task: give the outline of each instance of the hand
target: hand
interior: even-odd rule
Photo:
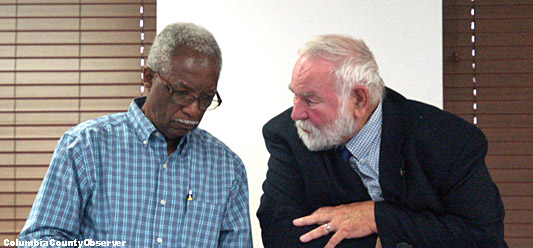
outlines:
[[[300,218],[294,220],[293,223],[296,226],[302,226],[318,224],[320,226],[300,237],[300,241],[305,243],[329,234],[329,232],[325,224],[329,225],[331,232],[335,232],[324,248],[332,248],[339,244],[342,240],[354,238],[364,237],[378,232],[374,213],[374,201],[367,201],[365,202],[359,202],[331,207],[323,207],[318,209],[310,215]]]

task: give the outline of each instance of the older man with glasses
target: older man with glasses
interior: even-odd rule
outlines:
[[[220,141],[205,131],[197,128],[206,110],[216,109],[222,102],[217,87],[222,62],[221,53],[216,41],[210,32],[197,25],[189,23],[177,23],[169,25],[157,35],[143,71],[147,96],[134,99],[127,112],[109,115],[82,123],[66,132],[60,140],[53,157],[48,171],[20,237],[20,242],[41,242],[37,245],[56,245],[58,241],[73,241],[72,246],[99,244],[110,246],[114,243],[129,247],[252,247],[246,171],[241,159]]]

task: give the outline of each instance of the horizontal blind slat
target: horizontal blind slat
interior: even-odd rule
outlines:
[[[531,73],[516,74],[498,73],[476,73],[477,85],[480,89],[490,87],[494,88],[505,87],[533,87],[533,72]],[[464,73],[456,73],[444,72],[444,83],[445,81],[444,89],[445,91],[451,88],[461,87],[464,88],[472,88],[472,72]]]
[[[508,114],[513,114],[532,115],[531,110],[533,107],[533,101],[527,100],[505,101],[501,100],[497,101],[487,100],[478,100],[477,109],[477,114],[499,114],[503,115]],[[473,113],[473,101],[450,101],[452,100],[444,102],[444,109],[453,109],[453,112],[459,114],[468,114]]]

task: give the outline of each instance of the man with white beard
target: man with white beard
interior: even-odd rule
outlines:
[[[500,195],[488,172],[484,160],[487,150],[487,140],[479,129],[458,117],[431,106],[407,99],[392,90],[385,87],[372,53],[363,41],[340,35],[321,35],[312,39],[300,49],[289,88],[294,94],[294,106],[274,118],[264,126],[263,133],[267,148],[271,156],[260,207],[257,214],[261,224],[264,247],[479,247],[506,247],[503,228],[504,209]]]

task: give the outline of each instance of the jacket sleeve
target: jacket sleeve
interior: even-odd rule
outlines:
[[[492,180],[485,164],[484,158],[487,152],[487,140],[480,131],[476,130],[454,162],[440,196],[440,200],[444,207],[444,214],[438,214],[428,211],[416,211],[407,209],[403,206],[396,205],[385,201],[377,202],[375,206],[376,218],[379,234],[383,247],[392,247],[399,243],[407,243],[415,247],[507,247],[504,238],[503,226],[504,210],[499,192]]]
[[[294,219],[311,214],[316,209],[309,209],[306,203],[305,179],[299,169],[298,162],[295,156],[295,152],[287,139],[277,129],[270,129],[266,125],[263,132],[267,148],[271,156],[268,162],[268,170],[266,179],[263,185],[263,189],[264,193],[261,199],[261,203],[257,215],[261,224],[263,244],[265,248],[273,247],[277,248],[290,247],[324,247],[332,235],[331,234],[307,243],[303,243],[299,241],[299,237],[317,227],[316,225],[301,227],[296,227],[291,223]],[[344,240],[336,247],[374,247],[376,238],[374,236],[363,239]]]

